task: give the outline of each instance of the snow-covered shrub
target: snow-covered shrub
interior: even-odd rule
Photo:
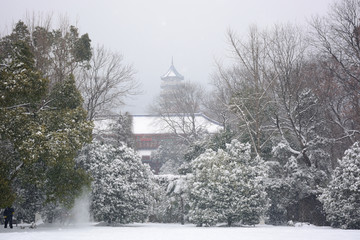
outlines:
[[[186,151],[187,147],[183,140],[178,138],[168,138],[168,139],[161,141],[158,149],[152,153],[151,159],[156,162],[160,162],[161,166],[159,173],[160,174],[164,175],[165,174],[171,174],[175,175],[179,174],[178,171],[179,167],[184,163],[184,152]]]
[[[187,176],[183,175],[174,175],[169,174],[165,175],[154,175],[155,179],[158,184],[157,194],[156,197],[156,201],[153,208],[153,212],[150,220],[154,222],[173,223],[183,223],[187,220],[188,206],[187,182],[188,182]]]
[[[110,145],[95,143],[84,148],[78,160],[91,174],[93,179],[92,186],[92,194],[91,211],[93,216],[96,221],[105,221],[109,223],[121,223],[140,222],[146,220],[152,200],[153,184],[153,177],[149,167],[143,164],[140,159],[131,148],[126,147],[125,145],[117,147]]]
[[[132,116],[127,112],[123,114],[120,113],[115,123],[111,124],[112,136],[111,134],[112,139],[108,138],[109,144],[113,144],[113,145],[117,146],[121,145],[125,143],[127,147],[134,148],[135,143],[133,134],[132,131],[133,122],[132,124]]]
[[[270,161],[266,163],[269,167],[269,177],[266,183],[266,190],[270,201],[270,205],[267,211],[268,223],[276,225],[281,225],[287,223],[287,209],[291,200],[292,196],[291,185],[285,179],[281,177],[283,173],[283,169],[279,162]]]
[[[324,191],[320,198],[324,204],[324,208],[327,214],[327,219],[331,224],[332,226],[337,227],[355,229],[360,229],[360,150],[359,143],[355,143],[351,148],[346,151],[343,157],[339,162],[339,166],[334,171],[332,180]]]
[[[221,149],[217,151],[208,149],[191,163],[193,171],[193,176],[189,183],[190,201],[190,220],[199,226],[210,226],[222,222],[226,222],[229,226],[236,222],[240,222],[244,224],[253,225],[259,223],[260,218],[267,206],[267,199],[263,182],[266,175],[262,159],[258,157],[251,157],[251,148],[249,144],[243,144],[236,140],[232,140],[231,144],[227,144],[225,150]]]
[[[272,150],[273,157],[271,161],[266,162],[269,170],[268,179],[266,183],[266,190],[271,203],[267,213],[268,217],[268,222],[275,225],[284,224],[290,220],[295,221],[304,221],[319,225],[324,225],[326,221],[322,207],[316,196],[320,193],[319,188],[325,185],[327,178],[326,172],[320,167],[315,164],[309,167],[304,164],[301,160],[301,156],[295,157],[290,150],[290,146],[286,143],[280,141]],[[311,159],[316,157],[311,153]]]

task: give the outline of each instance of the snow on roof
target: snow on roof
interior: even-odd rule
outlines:
[[[170,67],[166,73],[160,78],[163,80],[165,80],[169,78],[173,79],[176,78],[181,80],[185,79],[184,78],[175,68],[173,64],[173,62]]]
[[[151,150],[137,150],[137,153],[141,156],[150,156],[151,155],[153,151]]]
[[[132,129],[134,134],[163,134],[174,133],[166,121],[170,121],[174,123],[189,126],[191,125],[190,118],[184,116],[186,115],[177,115],[173,114],[175,115],[170,116],[165,119],[158,115],[132,115],[132,119],[133,123]],[[210,133],[214,133],[218,132],[223,128],[220,124],[213,120],[198,112],[195,116],[195,125],[197,129],[201,129],[205,130]],[[94,134],[104,133],[110,130],[110,125],[116,121],[116,118],[112,117],[110,118],[104,118],[98,119],[94,121]],[[180,130],[179,133],[183,133]]]
[[[133,134],[160,134],[173,133],[173,131],[170,127],[167,121],[173,123],[183,126],[186,125],[190,127],[191,123],[190,118],[181,116],[179,115],[175,115],[164,118],[160,116],[156,115],[133,115]],[[207,131],[210,133],[215,133],[219,131],[224,128],[218,123],[210,119],[202,114],[195,114],[195,125],[197,129],[202,129]],[[183,133],[178,128],[179,133]]]

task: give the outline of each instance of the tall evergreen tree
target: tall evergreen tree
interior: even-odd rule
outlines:
[[[20,21],[14,29],[12,34],[1,39],[0,71],[0,141],[5,144],[12,154],[10,158],[6,158],[1,153],[1,172],[6,173],[0,177],[3,190],[10,189],[12,195],[17,194],[16,202],[21,208],[38,210],[45,203],[51,201],[58,201],[70,206],[83,185],[88,182],[88,178],[84,171],[78,168],[75,164],[74,157],[83,144],[91,140],[92,124],[86,121],[86,112],[82,107],[82,100],[81,96],[76,88],[74,79],[72,75],[56,85],[50,92],[48,82],[36,68],[34,58],[28,41],[29,37],[27,27]],[[1,206],[6,205],[1,198]]]
[[[11,185],[21,167],[27,162],[31,161],[25,152],[30,149],[24,149],[23,144],[32,137],[32,133],[29,128],[33,126],[33,119],[32,115],[37,111],[37,103],[46,95],[47,79],[41,78],[41,74],[35,69],[33,56],[29,44],[29,33],[24,23],[20,21],[14,29],[12,34],[1,39],[0,46],[0,120],[0,139],[2,147],[0,156],[1,160],[1,175],[2,195],[5,197],[0,200],[2,207],[6,204],[12,204],[15,198],[15,191]]]

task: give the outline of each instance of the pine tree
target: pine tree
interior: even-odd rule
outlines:
[[[321,187],[324,187],[328,178],[326,172],[320,169],[320,164],[309,167],[301,160],[302,156],[295,157],[286,141],[281,141],[273,148],[272,155],[272,161],[266,161],[269,170],[268,179],[266,183],[266,188],[270,201],[270,206],[268,210],[269,223],[277,225],[284,224],[289,221],[309,222],[313,224],[320,225],[326,224],[326,220],[322,209],[322,205],[317,198],[320,192]],[[311,161],[322,160],[315,150],[313,145],[309,150]]]
[[[113,138],[111,142],[117,146],[124,144],[131,148],[134,148],[134,137],[132,131],[132,116],[127,112],[124,114],[119,113],[119,117],[115,123],[111,126],[113,134]]]
[[[230,227],[233,223],[240,222],[244,224],[253,225],[259,222],[260,217],[266,208],[267,204],[265,189],[263,185],[264,178],[266,176],[263,162],[260,157],[251,158],[251,148],[249,144],[242,144],[236,140],[232,140],[231,144],[228,143],[225,150],[220,149],[216,152],[210,149],[207,150],[191,163],[193,170],[193,178],[190,182],[190,219],[199,226],[206,225],[213,225],[219,222],[226,222]]]
[[[0,141],[2,146],[0,155],[1,163],[1,195],[4,196],[0,201],[1,206],[12,204],[15,199],[15,191],[13,186],[13,182],[17,176],[20,168],[30,162],[29,155],[30,149],[25,149],[23,145],[25,141],[31,140],[33,132],[29,130],[36,125],[33,118],[33,114],[37,109],[37,103],[45,96],[48,81],[40,76],[42,75],[35,69],[33,56],[29,44],[29,33],[24,23],[20,21],[14,29],[11,35],[3,38],[0,42]]]
[[[320,198],[324,204],[324,208],[327,214],[327,219],[333,227],[339,227],[347,229],[360,229],[360,148],[359,143],[355,143],[351,148],[346,151],[343,157],[339,162],[339,166],[334,170],[333,177],[329,184],[325,189]]]
[[[203,225],[208,226],[215,225],[216,223],[221,221],[220,215],[216,213],[217,207],[214,200],[213,201],[213,196],[216,191],[216,181],[211,181],[210,177],[215,174],[211,172],[212,168],[212,164],[216,159],[216,151],[208,150],[193,161],[192,165],[194,173],[194,178],[190,182],[189,186],[190,190],[190,209],[189,214],[190,220],[198,226],[202,226]]]
[[[50,89],[48,82],[36,68],[33,54],[30,46],[29,33],[25,24],[19,21],[12,34],[1,39],[0,44],[0,137],[1,144],[6,145],[7,153],[11,154],[10,158],[1,153],[1,177],[2,196],[7,191],[12,190],[6,195],[13,196],[17,194],[16,203],[21,206],[17,209],[38,209],[47,202],[61,202],[69,207],[77,195],[82,186],[88,182],[88,178],[85,172],[76,166],[74,159],[78,151],[85,142],[89,142],[91,138],[92,124],[86,121],[86,113],[82,107],[82,97],[76,88],[74,79],[72,76]],[[4,205],[3,198],[1,198],[0,205]],[[38,198],[33,196],[42,196]]]
[[[179,223],[184,224],[187,219],[187,214],[189,210],[188,199],[188,187],[187,185],[189,176],[177,175],[165,174],[167,175],[155,175],[156,187],[156,195],[154,205],[152,209],[150,221],[168,223]]]
[[[90,183],[88,174],[76,164],[74,160],[79,150],[82,148],[83,144],[90,141],[92,126],[90,122],[86,121],[87,114],[82,107],[82,103],[81,96],[77,90],[72,75],[62,83],[56,84],[48,97],[49,102],[43,110],[34,113],[26,130],[29,135],[28,138],[19,139],[21,144],[17,152],[22,160],[22,164],[14,181],[17,194],[17,205],[18,210],[23,212],[24,219],[31,220],[31,216],[49,203],[62,205],[68,208],[72,206],[74,200],[81,192],[82,187]]]
[[[90,173],[93,179],[92,186],[92,198],[91,209],[93,216],[96,221],[105,221],[110,224],[119,223],[143,222],[149,215],[149,208],[152,202],[153,183],[152,174],[148,166],[144,165],[134,151],[124,145],[117,147],[110,145],[94,142],[83,149],[82,153],[78,159],[79,164],[83,165]]]
[[[57,83],[54,87],[49,97],[50,101],[49,108],[53,110],[43,111],[38,114],[38,120],[41,124],[46,126],[45,130],[46,140],[43,145],[49,166],[47,173],[47,177],[49,181],[50,190],[50,194],[54,200],[64,200],[67,204],[71,204],[73,200],[73,196],[77,196],[81,189],[82,185],[88,182],[85,172],[81,169],[77,167],[74,160],[79,150],[83,147],[84,143],[90,143],[92,131],[92,124],[86,120],[88,115],[82,106],[83,101],[80,93],[76,87],[74,78],[71,74],[63,83]]]

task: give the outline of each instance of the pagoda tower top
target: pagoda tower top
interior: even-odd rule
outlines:
[[[184,80],[184,77],[178,72],[174,66],[173,62],[173,58],[172,57],[171,65],[167,72],[163,75],[161,77],[162,80],[167,81],[179,81]]]

